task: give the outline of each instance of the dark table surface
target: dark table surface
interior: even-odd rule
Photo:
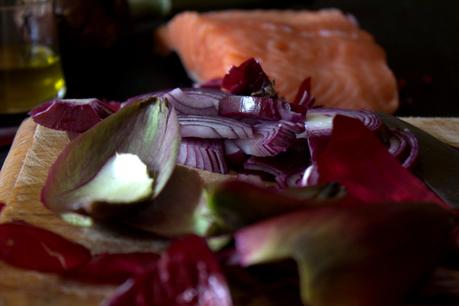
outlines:
[[[298,1],[286,0],[279,4],[280,1],[269,1],[265,8],[300,8],[315,9],[331,7],[337,7],[356,16],[361,26],[373,34],[376,40],[386,51],[389,65],[393,70],[399,82],[400,88],[400,107],[396,114],[402,116],[459,116],[459,27],[459,18],[455,16],[459,9],[459,1],[409,0],[330,0]],[[168,18],[137,22],[129,33],[108,48],[80,48],[72,43],[71,37],[61,35],[61,48],[64,72],[67,83],[67,97],[72,98],[96,97],[110,100],[122,101],[131,96],[155,90],[191,84],[177,56],[171,55],[164,57],[157,55],[153,52],[153,29]],[[25,115],[1,117],[0,125],[5,126],[18,124]],[[0,154],[1,162],[8,148],[2,148]]]

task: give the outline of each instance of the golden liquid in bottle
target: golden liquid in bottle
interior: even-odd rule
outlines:
[[[5,114],[19,113],[26,112],[44,101],[57,97],[62,97],[65,93],[65,83],[61,68],[60,58],[53,50],[45,46],[15,45],[0,47],[0,113]]]

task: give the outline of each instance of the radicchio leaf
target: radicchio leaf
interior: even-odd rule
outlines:
[[[134,279],[127,282],[118,289],[114,296],[106,300],[102,305],[107,306],[119,306],[123,305],[138,306],[193,306],[197,305],[214,306],[232,306],[231,296],[227,284],[216,259],[208,247],[204,239],[194,236],[187,236],[172,243],[168,250],[163,254],[154,268],[147,271]]]
[[[250,58],[238,66],[233,66],[225,76],[222,81],[222,88],[228,91],[229,93],[238,95],[272,97],[276,97],[277,95],[272,83],[263,70],[261,66],[254,58]]]
[[[90,260],[91,255],[88,249],[76,243],[70,241],[52,232],[24,223],[5,223],[0,225],[0,260],[17,267],[43,272],[52,273],[63,273],[80,267],[86,264]]]
[[[299,270],[302,300],[305,305],[368,305],[377,306],[398,305],[435,266],[444,255],[448,242],[448,234],[451,229],[450,216],[445,210],[433,204],[411,203],[404,205],[393,203],[366,205],[356,204],[349,206],[339,205],[315,208],[292,213],[268,220],[240,230],[235,236],[239,258],[244,266],[276,261],[289,258],[295,259]]]
[[[294,100],[292,104],[292,108],[297,111],[305,115],[308,109],[309,109],[313,106],[315,101],[315,97],[311,95],[311,77],[307,77],[301,84],[296,95]]]
[[[56,130],[61,130],[69,132],[80,133],[84,132],[94,126],[105,118],[118,111],[120,107],[120,103],[114,103],[104,102],[97,99],[56,99],[47,102],[33,109],[30,113],[33,120],[37,123],[48,128]]]
[[[71,279],[86,283],[103,284],[113,284],[118,285],[128,280],[129,279],[141,274],[146,270],[150,269],[156,265],[159,255],[152,253],[128,253],[124,254],[100,254],[93,257],[87,264],[63,275]]]
[[[108,205],[112,203],[119,204],[130,204],[155,197],[162,190],[175,168],[180,140],[177,118],[173,109],[168,107],[165,101],[153,98],[136,102],[124,107],[120,111],[104,120],[94,128],[79,136],[67,145],[50,169],[49,174],[41,195],[42,202],[50,209],[59,213],[75,211],[94,215],[105,213],[97,208],[107,205],[115,209],[122,209],[125,205]],[[125,157],[136,158],[136,169],[125,169],[127,165],[119,164],[120,170],[116,166],[116,160],[120,154]],[[134,189],[142,187],[150,187],[149,193],[140,192],[138,198],[133,198]],[[145,177],[140,187],[135,184],[140,176],[153,176],[153,185]],[[133,189],[128,193],[122,191],[126,186],[121,184],[129,178]],[[105,176],[105,169],[112,164],[113,175]],[[116,184],[103,184],[106,178],[112,179]],[[146,166],[146,170],[141,169]]]
[[[338,182],[344,186],[352,196],[364,202],[404,202],[415,201],[432,202],[444,206],[446,205],[418,179],[401,165],[388,151],[375,135],[362,124],[359,120],[339,115],[334,118],[333,131],[329,143],[317,159],[319,178],[319,183]]]

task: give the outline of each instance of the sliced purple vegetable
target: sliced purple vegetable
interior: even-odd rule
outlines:
[[[361,121],[370,131],[377,131],[384,125],[376,114],[372,112],[363,110],[358,111],[332,108],[314,108],[309,110],[306,116],[305,127],[305,133],[301,135],[304,137],[317,136],[328,136],[331,134],[333,126],[333,119],[336,115],[340,115],[357,119]]]
[[[279,188],[283,189],[284,188],[290,188],[303,187],[302,181],[303,179],[304,173],[307,168],[306,166],[302,166],[289,172],[280,174],[281,175],[276,176],[275,180]]]
[[[250,58],[238,66],[233,66],[225,76],[222,81],[222,88],[226,90],[231,94],[251,96],[276,97],[277,95],[271,81],[267,75],[266,75],[261,66],[254,58]]]
[[[223,116],[241,118],[252,118],[262,120],[283,120],[295,122],[304,122],[304,115],[298,112],[293,111],[291,106],[288,102],[278,99],[267,97],[239,96],[235,95],[229,95],[222,99],[219,105],[219,115]]]
[[[26,223],[8,223],[0,224],[0,260],[16,267],[49,273],[63,273],[80,267],[86,264],[91,259],[91,255],[88,249],[83,246],[68,240],[61,236],[49,231]]]
[[[233,168],[240,169],[243,165],[245,161],[249,158],[237,145],[230,141],[224,141],[224,148],[226,159],[229,165]]]
[[[196,305],[211,306],[232,306],[231,295],[228,286],[214,254],[209,249],[205,240],[196,236],[187,236],[179,240],[174,241],[165,253],[160,258],[155,268],[149,270],[133,279],[128,281],[118,288],[114,295],[105,300],[101,305],[105,306],[120,306],[124,305],[135,306],[192,306]]]
[[[391,129],[387,131],[389,131],[390,135],[387,140],[388,144],[388,151],[391,155],[400,160],[402,156],[402,154],[406,152],[407,146],[407,142],[405,138],[399,130]]]
[[[105,118],[118,111],[121,105],[119,104],[104,102],[97,99],[83,99],[79,100],[75,99],[56,99],[47,102],[33,109],[30,113],[31,117],[36,123],[51,129],[57,130],[61,130],[69,132],[82,133],[94,126]]]
[[[300,186],[306,186],[304,187],[310,186],[314,186],[318,184],[319,182],[319,175],[318,168],[316,164],[313,164],[308,167],[304,170],[303,176],[300,183]]]
[[[298,147],[291,147],[288,152],[279,154],[277,156],[269,157],[258,157],[252,156],[245,162],[244,167],[245,170],[258,171],[271,175],[280,188],[293,187],[298,187],[304,172],[304,171],[309,164],[309,159],[305,151]]]
[[[198,115],[179,115],[178,119],[180,126],[180,133],[182,137],[187,138],[191,137],[209,139],[243,139],[252,138],[254,134],[252,127],[250,125],[234,119],[229,118]]]
[[[419,145],[418,140],[414,133],[408,130],[403,130],[399,132],[403,135],[403,136],[408,145],[408,153],[406,157],[402,163],[402,166],[408,169],[411,169],[415,164],[417,160],[419,153]]]
[[[180,142],[179,130],[177,118],[173,109],[168,107],[164,100],[154,98],[149,100],[142,100],[122,108],[120,111],[104,120],[94,128],[79,136],[67,145],[50,169],[49,174],[41,194],[41,199],[45,206],[58,213],[71,212],[82,212],[95,217],[109,215],[110,210],[124,209],[130,205],[149,200],[157,195],[163,188],[174,170]]]
[[[180,149],[177,160],[177,163],[182,165],[213,172],[225,174],[228,173],[228,168],[225,159],[223,144],[223,140],[209,140],[193,138],[184,138],[180,145]]]
[[[164,94],[163,97],[167,99],[170,104],[175,108],[178,114],[212,116],[217,116],[220,101],[227,96],[227,94],[217,90],[201,88],[191,88],[183,89],[177,88]]]
[[[286,169],[290,168],[290,164],[283,161],[279,161],[276,157],[259,157],[251,156],[244,164],[244,169],[254,171],[260,171],[273,176],[274,177],[281,175],[286,171]]]
[[[285,121],[281,121],[277,122],[265,122],[254,125],[255,136],[254,138],[233,140],[227,140],[241,149],[245,154],[262,157],[269,156],[274,156],[289,149],[296,141],[296,135],[301,133],[304,128],[302,124],[297,124]]]

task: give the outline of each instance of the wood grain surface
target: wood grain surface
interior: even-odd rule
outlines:
[[[51,130],[34,124],[29,118],[21,126],[17,134],[9,154],[0,173],[0,202],[7,204],[0,217],[0,222],[7,222],[13,220],[22,220],[57,233],[67,238],[82,244],[89,248],[94,254],[105,252],[113,253],[139,251],[161,251],[164,247],[164,243],[139,235],[116,232],[103,227],[84,228],[76,227],[66,223],[43,206],[40,201],[40,193],[50,166],[64,147],[69,141],[66,133]],[[72,282],[53,275],[21,270],[0,263],[0,306],[55,306],[59,305],[72,306],[95,306],[100,305],[101,301],[113,291],[114,287],[87,285]],[[459,146],[459,118],[402,118],[410,123],[432,134],[441,140],[455,146]],[[222,177],[208,175],[203,179],[208,182]]]

